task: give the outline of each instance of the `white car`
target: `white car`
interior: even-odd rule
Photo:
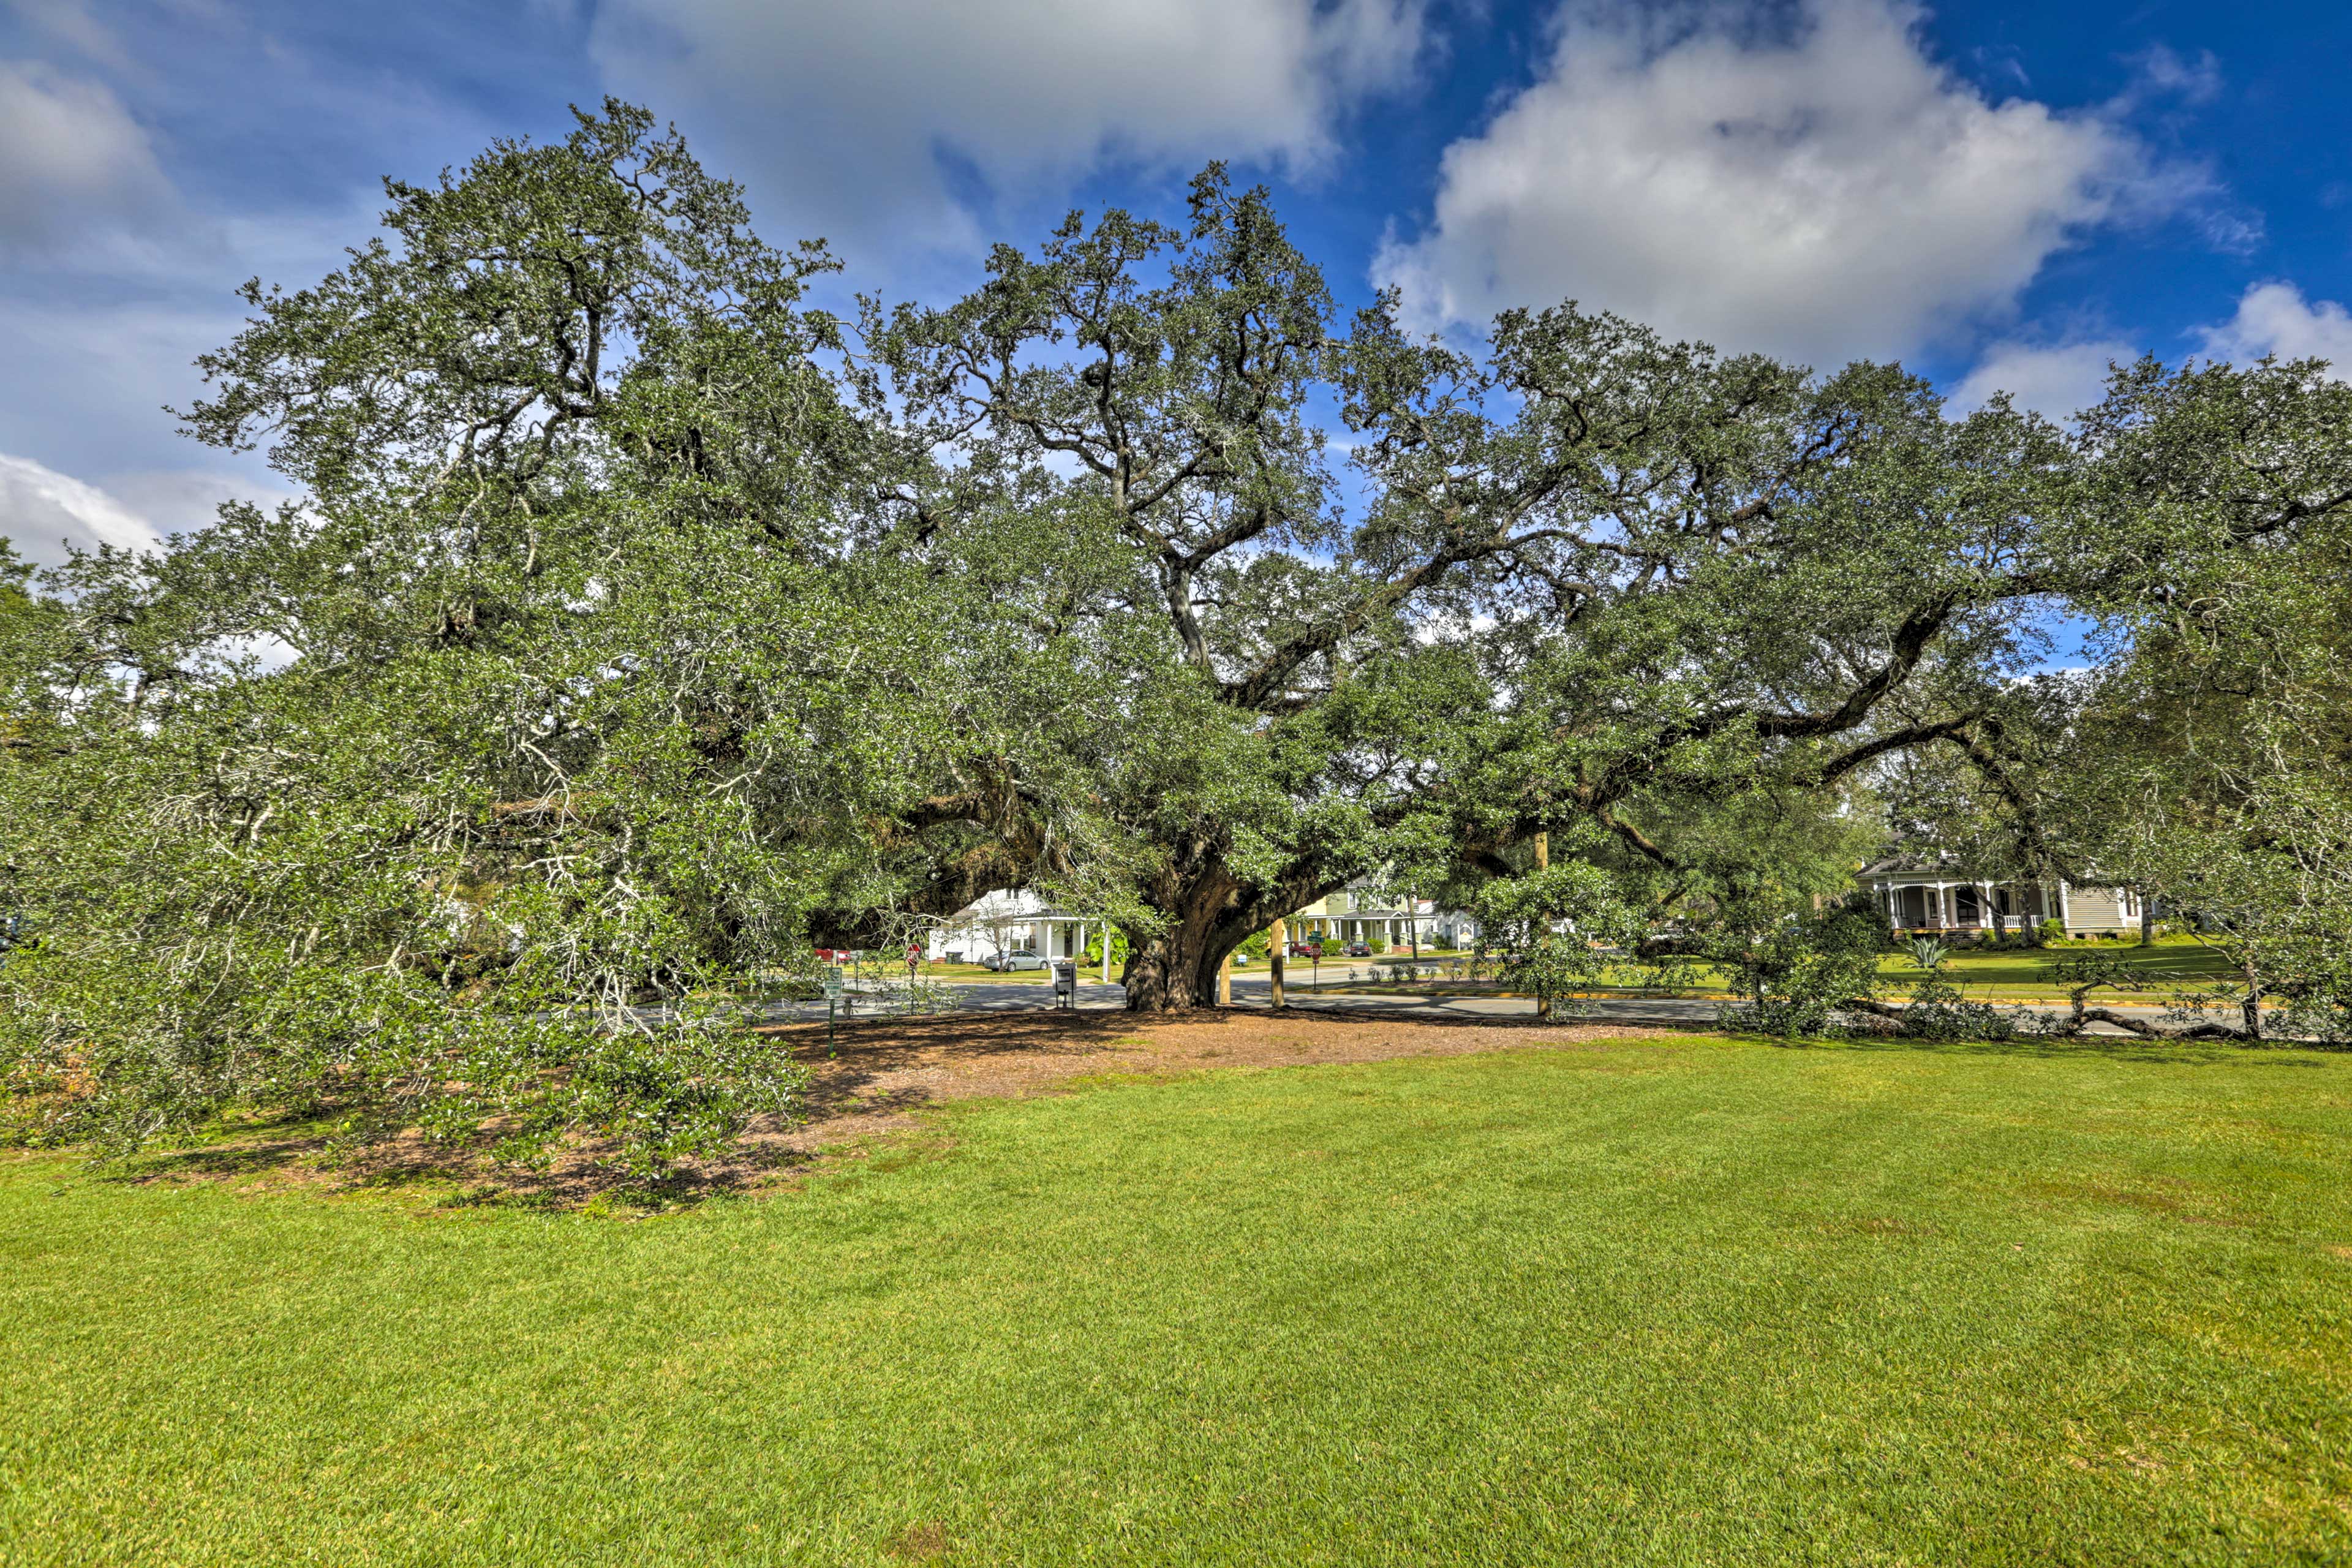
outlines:
[[[1004,954],[993,967],[1007,973],[1029,970],[1045,970],[1047,966],[1046,961],[1038,953],[1030,950],[1017,950]]]

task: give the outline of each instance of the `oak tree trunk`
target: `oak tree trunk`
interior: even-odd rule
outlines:
[[[1145,940],[1130,936],[1130,956],[1124,978],[1129,1010],[1146,1012],[1179,1011],[1216,1005],[1218,972],[1238,940],[1220,946],[1213,943],[1208,932],[1188,921],[1181,921],[1172,930]]]
[[[1339,879],[1318,877],[1311,864],[1303,863],[1295,876],[1270,889],[1250,889],[1231,873],[1219,848],[1198,841],[1176,847],[1169,868],[1146,892],[1146,901],[1163,916],[1160,930],[1150,935],[1129,931],[1129,959],[1124,977],[1129,1011],[1169,1012],[1219,1005],[1218,974],[1229,955],[1254,932],[1330,890]]]

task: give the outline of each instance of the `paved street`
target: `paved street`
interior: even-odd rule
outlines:
[[[1356,1012],[1381,1011],[1415,1018],[1474,1018],[1531,1017],[1536,1010],[1532,999],[1401,994],[1317,994],[1296,984],[1287,984],[1286,1004],[1295,1009],[1341,1008]],[[1580,1002],[1577,1012],[1561,1012],[1562,1018],[1635,1024],[1712,1024],[1719,1017],[1722,1003],[1713,999],[1651,997],[1612,997]],[[1235,1005],[1264,1007],[1270,1003],[1271,981],[1263,977],[1234,983]],[[2158,1025],[2167,1009],[2154,1006],[2116,1006],[2115,1012]],[[2123,1036],[2128,1032],[2095,1021],[2086,1026],[2086,1033]],[[2026,1007],[2024,1011],[2063,1011],[2062,1007]]]
[[[1312,990],[1307,983],[1291,982],[1286,986],[1286,1005],[1300,1011],[1338,1009],[1356,1013],[1393,1014],[1399,1017],[1474,1019],[1528,1017],[1535,1013],[1531,999],[1432,994],[1363,994]],[[1709,1024],[1717,1018],[1721,1003],[1711,999],[1617,997],[1584,1002],[1580,1010],[1562,1017],[1633,1024]],[[955,982],[932,988],[932,994],[958,1011],[1013,1012],[1045,1009],[1055,1002],[1050,985],[1037,982]],[[1110,1011],[1125,1007],[1125,988],[1089,979],[1079,985],[1076,1001],[1082,1011]],[[904,994],[868,994],[853,996],[844,1017],[858,1017],[907,1010]],[[1237,1006],[1265,1008],[1270,1003],[1271,980],[1263,974],[1234,978],[1234,999]],[[824,1003],[774,1003],[762,1010],[762,1016],[776,1021],[824,1019]],[[2165,1008],[2116,1005],[2115,1012],[2160,1025]],[[2094,1022],[2088,1033],[2118,1035],[2125,1032]]]

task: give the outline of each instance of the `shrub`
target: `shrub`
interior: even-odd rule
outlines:
[[[1822,912],[1801,912],[1748,933],[1726,932],[1710,938],[1704,956],[1733,971],[1744,1000],[1726,1005],[1720,1016],[1728,1026],[1783,1037],[1832,1035],[1840,1032],[1832,1014],[1852,1000],[1868,998],[1877,980],[1877,957],[1885,931],[1878,911],[1865,894]],[[1922,938],[1921,947],[1935,947],[1940,963],[1941,945]]]

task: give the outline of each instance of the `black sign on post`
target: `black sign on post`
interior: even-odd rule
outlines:
[[[1076,965],[1075,961],[1055,962],[1052,967],[1054,991],[1056,1006],[1074,1008],[1076,980]]]

